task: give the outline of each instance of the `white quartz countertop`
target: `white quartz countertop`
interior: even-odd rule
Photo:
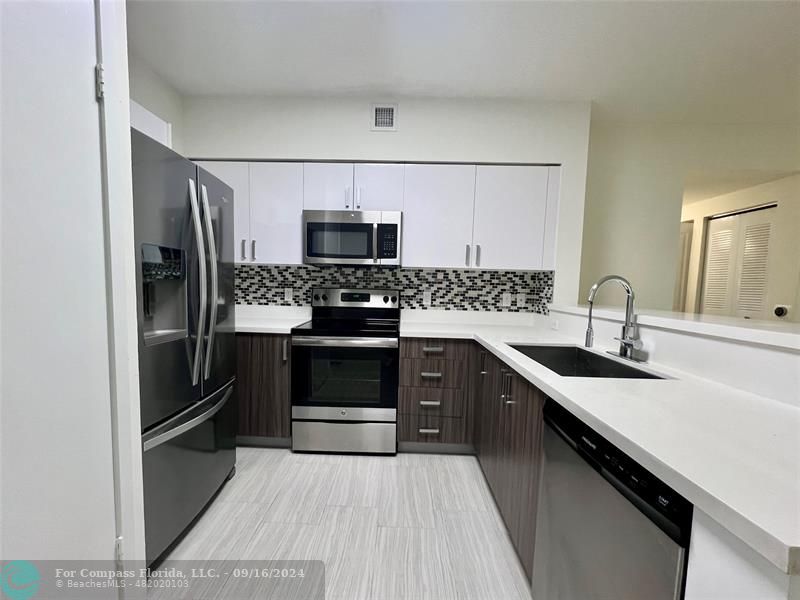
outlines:
[[[653,363],[644,367],[670,378],[661,380],[562,377],[511,347],[509,343],[575,345],[581,342],[538,325],[412,322],[401,322],[401,337],[461,338],[475,340],[519,374],[589,425],[786,573],[800,574],[800,409]]]
[[[498,316],[494,325],[475,322],[475,317],[442,314],[439,322],[434,314],[425,315],[423,321],[404,311],[401,323],[401,337],[474,339],[522,376],[644,466],[785,573],[800,574],[800,409],[792,406],[687,374],[653,362],[644,367],[670,378],[661,380],[561,377],[513,348],[508,343],[578,345],[582,342],[546,328],[544,321],[523,315]],[[310,312],[299,308],[273,309],[237,306],[236,332],[288,334],[291,328],[310,319]],[[611,348],[597,347],[598,353]]]
[[[310,308],[294,307],[236,305],[235,329],[238,333],[289,334],[292,328],[308,321],[311,317]]]

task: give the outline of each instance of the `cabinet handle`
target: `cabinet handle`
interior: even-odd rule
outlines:
[[[481,254],[481,245],[479,244],[477,245],[476,246],[476,253],[475,260],[476,266],[480,266]]]
[[[433,379],[437,379],[442,378],[442,373],[440,372],[421,372],[420,375],[422,378]]]
[[[501,382],[500,399],[504,401],[506,398],[506,389],[508,369],[501,368],[501,374],[502,378]]]
[[[466,244],[465,262],[465,266],[469,267],[470,265],[470,251],[471,249],[470,244]]]
[[[434,435],[438,435],[440,431],[438,428],[419,428],[419,433],[421,434]]]
[[[360,210],[361,208],[361,202],[362,188],[360,187],[356,187],[355,190],[356,197],[355,198],[356,209]]]
[[[422,349],[424,353],[442,353],[445,349],[441,346],[426,346]]]
[[[251,243],[251,254],[252,260],[256,260],[256,241],[254,238]]]
[[[242,239],[241,242],[241,260],[246,260],[246,239]]]
[[[346,209],[350,209],[351,201],[351,196],[352,190],[350,186],[345,187],[345,207]]]
[[[486,365],[487,352],[483,351],[479,353],[481,358],[480,363],[480,375],[483,376],[487,374]]]
[[[506,380],[505,384],[506,388],[504,397],[505,405],[509,405],[517,403],[512,398],[511,389],[513,374],[509,372],[504,375]]]
[[[282,360],[284,363],[288,361],[288,341],[287,339],[283,339],[282,344]]]
[[[423,407],[440,407],[441,405],[441,401],[428,401],[424,400],[419,402],[420,406]]]

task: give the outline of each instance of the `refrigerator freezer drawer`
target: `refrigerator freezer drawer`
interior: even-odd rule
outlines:
[[[144,438],[143,464],[146,556],[149,565],[164,553],[208,503],[228,477],[235,465],[235,438],[237,417],[235,389],[232,384]]]

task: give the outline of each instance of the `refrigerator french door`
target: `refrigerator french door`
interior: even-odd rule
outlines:
[[[146,553],[149,563],[158,558],[203,508],[232,471],[235,463],[235,374],[233,236],[233,191],[228,186],[175,152],[137,131],[132,129],[132,152],[141,410],[145,496]]]

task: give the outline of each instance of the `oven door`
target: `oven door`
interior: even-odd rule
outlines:
[[[308,264],[378,264],[377,231],[381,216],[380,212],[368,211],[303,211],[304,262]]]
[[[396,421],[399,365],[399,350],[397,338],[364,337],[357,338],[304,336],[292,336],[292,414],[295,419],[343,420],[358,421]]]

